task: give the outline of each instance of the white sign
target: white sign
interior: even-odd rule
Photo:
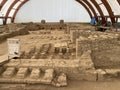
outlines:
[[[19,39],[15,39],[9,38],[11,39],[7,39],[8,45],[8,56],[12,58],[15,57],[20,57],[20,40]]]

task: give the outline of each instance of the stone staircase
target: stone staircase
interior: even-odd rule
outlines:
[[[4,69],[5,70],[0,69],[1,70],[2,70],[0,77],[0,83],[8,83],[23,84],[48,84],[46,85],[54,83],[53,80],[56,79],[57,76],[54,75],[56,75],[54,69],[50,69],[42,70],[39,68],[32,68],[22,67],[18,68],[14,67],[7,67],[2,69]],[[61,81],[65,83],[65,87],[67,84],[67,82]]]

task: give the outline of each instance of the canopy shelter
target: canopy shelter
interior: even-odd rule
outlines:
[[[75,0],[82,5],[84,6],[82,7],[86,7],[85,8],[88,12],[90,16],[90,17],[95,17],[97,21],[100,20],[104,21],[102,22],[103,24],[107,22],[106,21],[110,19],[113,24],[117,22],[118,22],[118,20],[120,17],[120,9],[119,11],[120,7],[120,0]],[[92,16],[91,15],[92,13]]]
[[[10,19],[13,24],[14,22],[14,20],[19,9],[28,1],[30,0],[0,0],[1,1],[0,4],[0,10],[1,14],[0,12],[0,17],[3,21],[3,24],[6,24],[8,19]]]
[[[107,22],[108,20],[111,21],[112,25],[113,24],[117,22],[119,22],[120,16],[120,0],[74,0],[77,2],[85,8],[88,13],[90,17],[90,18],[94,18],[92,17],[96,18],[96,21],[102,20],[102,22],[103,24]],[[0,0],[0,18],[3,22],[3,24],[7,24],[8,20],[9,21],[12,23],[14,23],[15,18],[17,14],[17,13],[22,6],[29,1],[31,0]],[[35,1],[37,0],[33,0]]]

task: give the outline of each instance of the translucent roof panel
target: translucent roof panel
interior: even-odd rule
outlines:
[[[21,1],[20,1],[16,3],[13,7],[9,14],[10,17],[12,17],[14,13],[17,8],[21,3]]]
[[[107,0],[111,7],[114,14],[116,15],[120,15],[120,6],[118,2],[117,1],[117,0],[112,1],[114,0]]]
[[[9,15],[9,17],[12,17],[15,11],[14,7],[10,12]]]
[[[2,1],[3,0],[0,0],[0,4]]]
[[[95,16],[107,16],[105,17],[110,18],[106,20],[110,20],[114,23],[117,19],[117,17],[119,22],[120,20],[120,0],[4,0],[0,0],[0,8],[1,6],[0,12],[0,16],[5,16],[9,18],[14,17],[11,19],[15,18],[15,20],[21,22],[32,21],[34,22],[42,20],[40,19],[45,19],[46,21],[55,22],[61,20],[59,19],[63,19],[68,22],[79,22],[86,21],[84,22],[90,21],[90,17]],[[97,6],[98,4],[100,8],[97,7],[95,3],[97,2]],[[83,2],[84,5],[83,5],[79,2]],[[105,18],[100,18],[103,19],[105,22]],[[25,4],[24,7],[21,5]],[[116,18],[111,18],[111,17],[115,17]],[[30,3],[26,3],[27,1]],[[0,18],[1,20],[3,17]],[[13,5],[12,6],[12,7],[9,6]],[[92,7],[90,6],[91,4],[92,6]],[[10,7],[10,12],[9,10]],[[117,2],[119,1],[119,3]],[[25,3],[23,3],[24,1]],[[110,4],[110,8],[109,6]],[[86,8],[87,6],[87,10]],[[102,9],[102,13],[101,11]]]
[[[5,15],[9,7],[12,3],[14,0],[8,0],[2,8],[1,11],[2,15],[0,15],[0,16]]]
[[[16,3],[13,8],[17,8],[22,2],[20,1]]]
[[[119,17],[118,22],[120,22],[120,18]]]
[[[96,1],[102,10],[104,14],[105,15],[109,15],[108,12],[103,4],[101,0],[96,0]]]
[[[86,3],[82,1],[87,7],[90,11],[92,15],[93,17],[94,15],[92,11]]]
[[[89,2],[92,6],[96,12],[99,17],[100,15],[100,14],[95,6],[91,1],[92,0],[88,0]]]
[[[17,14],[15,21],[16,22],[25,21],[30,22],[28,21],[39,22],[43,19],[44,19],[48,22],[57,22],[61,19],[64,19],[66,23],[67,22],[89,22],[90,20],[89,14],[87,12],[84,8],[84,7],[79,4],[79,3],[74,0],[29,0],[29,2],[24,5],[25,6],[21,8]]]

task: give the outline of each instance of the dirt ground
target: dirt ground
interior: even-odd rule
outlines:
[[[104,51],[97,52],[99,51],[95,52],[94,53],[94,57],[93,61],[95,65],[96,68],[107,69],[119,69],[120,67],[120,47],[115,48],[117,49],[104,50]]]
[[[72,81],[72,83],[71,81],[67,87],[61,87],[59,88],[47,85],[32,85],[18,84],[0,84],[0,90],[22,90],[20,89],[25,90],[120,90],[120,82],[118,81],[108,82],[110,81],[106,82],[94,82],[80,81]]]

